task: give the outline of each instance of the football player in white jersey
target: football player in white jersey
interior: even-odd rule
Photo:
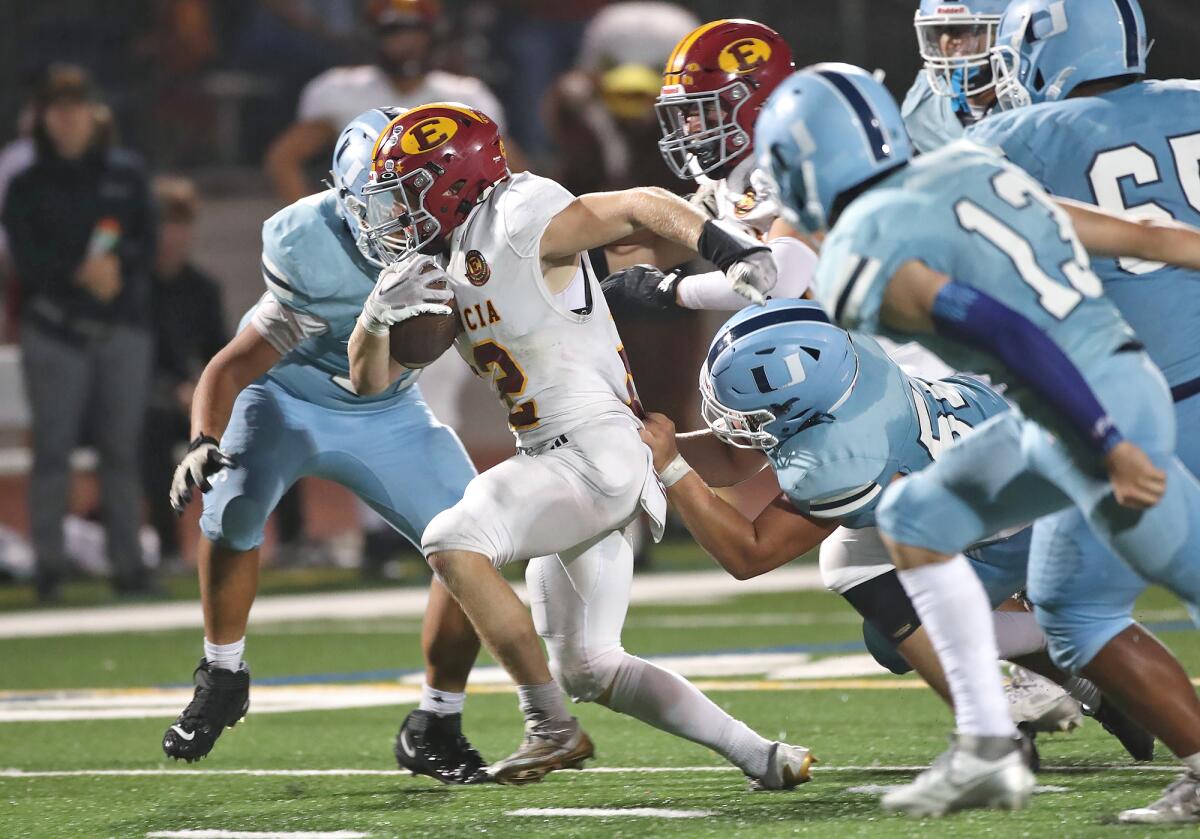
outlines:
[[[794,70],[791,51],[785,40],[771,28],[750,20],[730,19],[707,22],[682,38],[668,58],[656,107],[663,133],[658,147],[669,168],[682,179],[696,182],[699,188],[691,200],[712,217],[740,227],[744,232],[766,242],[777,265],[778,283],[772,292],[775,297],[798,297],[806,295],[816,263],[816,255],[779,216],[778,206],[757,169],[753,152],[753,128],[760,108],[774,88]],[[604,280],[605,293],[655,308],[684,307],[694,309],[740,310],[747,302],[733,291],[721,271],[688,275],[679,270],[665,275],[642,261],[669,268],[690,256],[657,243],[652,249],[619,247],[609,266],[618,270]]]
[[[809,750],[766,740],[732,717],[678,675],[623,651],[620,636],[631,584],[632,550],[622,531],[644,508],[661,531],[668,475],[657,476],[638,434],[640,409],[613,320],[585,252],[645,230],[705,255],[756,301],[774,284],[774,265],[766,248],[753,239],[725,230],[688,203],[663,190],[648,188],[575,197],[554,182],[528,173],[510,175],[496,126],[484,115],[452,102],[415,109],[392,123],[379,140],[364,212],[368,241],[391,265],[366,303],[350,343],[351,376],[360,393],[386,386],[392,325],[426,312],[449,314],[452,300],[461,320],[455,346],[471,367],[491,382],[506,405],[519,453],[472,480],[461,502],[435,518],[424,531],[423,546],[428,562],[466,611],[484,642],[516,682],[527,729],[519,751],[488,770],[502,783],[530,783],[557,769],[578,767],[594,753],[591,740],[564,706],[559,684],[577,701],[594,701],[719,752],[746,773],[757,788],[786,789],[809,779]],[[499,567],[537,557],[526,569],[534,620],[499,574]],[[540,633],[549,651],[549,667],[537,640]]]

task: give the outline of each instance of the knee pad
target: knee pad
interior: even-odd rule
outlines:
[[[623,648],[619,646],[597,653],[581,647],[572,639],[559,636],[543,636],[547,650],[550,670],[555,680],[563,690],[574,702],[591,702],[600,697],[611,685],[626,654]]]
[[[894,673],[900,674],[908,672],[912,669],[897,650],[897,646],[920,627],[920,621],[894,569],[844,592],[843,597],[864,617],[863,636],[868,650],[879,664]]]
[[[507,562],[507,558],[502,552],[498,541],[481,520],[472,514],[464,502],[459,503],[441,512],[431,520],[421,537],[421,550],[427,558],[436,553],[444,551],[465,551],[481,554],[489,558],[493,565],[500,567]]]
[[[263,540],[265,522],[268,512],[261,503],[249,496],[239,495],[220,503],[206,505],[201,517],[200,525],[202,534],[212,543],[235,551],[248,551],[259,547]]]

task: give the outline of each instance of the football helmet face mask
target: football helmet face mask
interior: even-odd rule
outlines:
[[[768,95],[794,68],[790,48],[775,30],[750,20],[718,20],[699,27],[680,41],[666,63],[663,85],[655,106],[663,135],[658,148],[668,166],[676,176],[689,181],[701,176],[722,177],[750,154],[753,148],[753,129],[758,112]]]
[[[495,122],[480,112],[458,103],[435,103],[414,108],[391,122],[376,141],[368,183],[364,188],[364,237],[373,255],[387,265],[414,251],[433,252],[467,217],[473,208],[484,198],[492,186],[510,176],[503,147]]]
[[[372,166],[372,156],[377,138],[391,122],[403,114],[405,109],[388,107],[369,110],[357,116],[344,128],[335,145],[330,170],[330,180],[335,190],[339,212],[361,254],[379,268],[383,265],[369,247],[365,236],[366,206],[363,191],[368,181]]]
[[[748,307],[729,319],[716,334],[700,373],[702,416],[716,437],[735,447],[769,451],[806,428],[831,420],[850,395],[858,379],[859,361],[849,333],[832,324],[817,302],[782,298],[768,302],[765,307]]]
[[[961,99],[977,96],[991,90],[994,85],[990,60],[990,51],[995,42],[1000,18],[1007,4],[1006,0],[969,0],[960,4],[935,0],[923,0],[915,15],[914,22],[919,49],[931,89],[938,95]]]

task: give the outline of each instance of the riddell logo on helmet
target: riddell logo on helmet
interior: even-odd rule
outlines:
[[[967,6],[963,5],[947,5],[937,7],[935,14],[942,15],[968,14],[969,10]]]
[[[455,119],[443,116],[435,116],[421,121],[412,126],[401,136],[399,143],[402,153],[413,155],[430,152],[450,141],[459,129]]]
[[[718,57],[718,63],[722,71],[739,74],[743,74],[751,72],[769,60],[772,52],[770,46],[763,40],[756,38],[744,38],[735,41],[726,46],[720,53]]]

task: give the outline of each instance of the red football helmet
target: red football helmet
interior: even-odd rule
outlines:
[[[422,250],[440,242],[462,223],[490,187],[510,176],[504,148],[495,123],[484,114],[463,104],[442,102],[415,107],[392,121],[376,141],[368,182],[364,188],[364,235],[373,255],[387,264],[414,250]]]
[[[730,19],[706,23],[682,38],[671,55],[664,70],[663,84],[656,106],[663,134],[658,147],[670,169],[680,178],[693,179],[700,174],[723,178],[753,150],[753,129],[759,111],[768,96],[794,69],[791,51],[784,39],[770,27],[750,20]]]

